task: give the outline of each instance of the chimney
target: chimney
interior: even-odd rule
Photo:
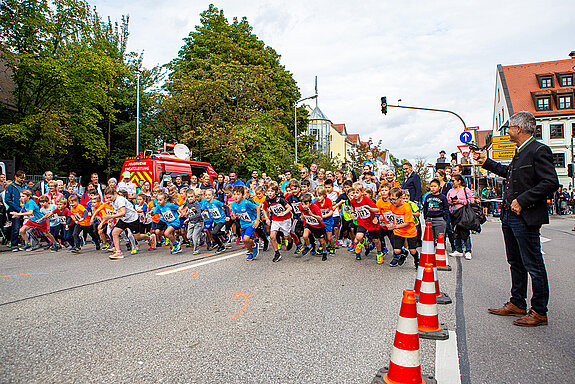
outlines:
[[[571,58],[571,59],[575,59],[575,51],[571,51],[569,55]]]

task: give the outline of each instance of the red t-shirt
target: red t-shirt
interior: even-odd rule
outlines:
[[[61,211],[57,208],[52,211],[52,215],[57,215],[59,220],[60,224],[65,225],[69,222],[70,224],[74,222],[74,218],[71,212],[68,208],[65,208]],[[68,221],[71,216],[72,218],[71,222]]]
[[[321,214],[322,216],[326,214],[330,211],[333,211],[333,206],[332,202],[329,198],[325,198],[323,205],[318,202],[320,201],[316,201],[316,203],[319,207],[321,211]],[[329,217],[333,219],[333,215]]]
[[[291,212],[284,215],[280,215],[285,211],[289,204],[284,198],[280,196],[276,196],[275,198],[271,199],[267,196],[264,203],[264,209],[270,213],[270,219],[273,221],[282,221],[292,218]]]
[[[372,223],[375,215],[368,207],[377,208],[376,204],[368,197],[364,195],[359,203],[355,199],[351,199],[350,202],[351,205],[354,209],[357,215],[357,222],[358,226],[361,226],[369,231],[377,231],[380,225]]]
[[[309,225],[315,228],[323,228],[324,224],[322,220],[319,220],[311,215],[311,213],[318,216],[321,216],[321,210],[317,204],[318,203],[312,203],[309,209],[304,208],[300,202],[299,204],[299,208],[304,219],[304,225]]]

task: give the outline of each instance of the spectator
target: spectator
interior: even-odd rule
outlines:
[[[284,194],[285,193],[289,184],[293,179],[291,169],[290,171],[289,169],[284,171],[284,180],[281,184],[281,190]]]
[[[210,179],[208,174],[204,174],[201,178],[201,182],[199,186],[200,189],[203,190],[213,189],[213,187],[211,183],[210,184]]]
[[[178,190],[179,193],[181,189],[185,187],[185,188],[189,188],[190,186],[186,184],[183,183],[182,178],[182,177],[178,175],[178,176],[175,177],[174,182],[174,183]]]
[[[35,195],[39,196],[43,195],[48,192],[48,183],[53,180],[53,173],[50,171],[45,171],[44,174],[44,180],[37,183],[31,188],[32,193],[37,194]]]
[[[259,182],[259,172],[256,170],[252,170],[251,174],[251,178],[248,180],[248,184],[252,181],[250,180],[255,180],[257,186]]]
[[[399,181],[397,179],[395,174],[392,170],[388,170],[386,173],[385,180],[386,183],[389,183],[392,187],[401,187],[401,185]]]
[[[81,184],[77,182],[77,174],[74,172],[70,172],[68,178],[68,184],[63,188],[67,191],[69,187],[72,187],[76,195],[80,196],[84,193],[84,189],[81,185]]]
[[[366,155],[366,161],[362,164],[362,168],[365,169],[365,165],[369,167],[369,171],[374,173],[375,174],[377,168],[377,164],[373,159],[373,154],[370,150]]]
[[[408,162],[401,165],[404,173],[404,181],[401,188],[410,191],[410,200],[418,204],[421,202],[422,194],[421,179],[419,175],[413,171],[412,165]]]
[[[316,163],[312,163],[310,166],[309,173],[310,181],[317,181],[318,175],[317,176],[318,167]],[[312,185],[313,187],[313,182]],[[313,190],[315,190],[314,188]]]
[[[20,201],[20,194],[25,188],[24,179],[25,181],[25,173],[19,169],[15,175],[14,181],[6,187],[4,199],[5,203],[8,207],[8,215],[11,221],[11,251],[18,251],[19,230],[20,230],[22,223],[21,217],[17,216],[13,217],[10,213],[15,212],[20,212],[21,208]]]
[[[448,161],[446,157],[445,158],[446,152],[443,150],[442,149],[439,153],[440,157],[437,158],[436,163],[448,163]]]
[[[96,173],[92,173],[91,176],[91,182],[94,186],[96,190],[102,201],[104,201],[104,197],[103,190],[104,190],[106,186],[99,183],[99,175]]]
[[[474,192],[468,188],[465,179],[460,175],[454,175],[452,180],[453,188],[448,192],[447,197],[450,206],[450,210],[452,214],[458,209],[470,203],[474,203]],[[451,222],[453,226],[453,230],[455,235],[455,240],[456,250],[449,255],[452,256],[463,256],[468,260],[472,260],[472,252],[471,235],[469,230],[460,228],[453,220],[453,215]],[[465,246],[465,254],[463,249]]]
[[[4,191],[7,185],[6,178],[7,177],[3,174],[0,174],[0,193]]]
[[[239,185],[244,186],[246,185],[243,182],[237,178],[237,172],[235,171],[230,171],[229,174],[229,182],[226,183],[226,185],[228,185],[232,186],[232,188]]]

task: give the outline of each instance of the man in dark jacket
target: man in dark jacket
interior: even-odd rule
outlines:
[[[421,178],[417,173],[413,172],[413,166],[407,162],[402,165],[402,167],[404,174],[404,180],[401,188],[409,190],[410,194],[410,200],[416,203],[421,203],[422,195]]]
[[[532,113],[523,111],[515,114],[509,119],[508,133],[511,139],[519,147],[509,166],[500,164],[488,158],[485,152],[474,152],[473,157],[486,169],[506,179],[503,191],[502,228],[508,261],[510,265],[512,285],[510,301],[502,307],[487,309],[491,314],[522,317],[514,321],[514,325],[525,326],[547,325],[547,307],[549,299],[549,285],[545,266],[541,251],[540,238],[540,227],[549,222],[546,200],[547,196],[558,188],[559,184],[553,161],[552,153],[550,148],[534,139],[533,134],[536,128],[536,120]],[[533,292],[530,312],[526,312],[528,274],[531,278]]]
[[[25,187],[24,181],[25,177],[25,173],[19,169],[15,175],[15,180],[9,185],[6,188],[4,199],[5,202],[8,207],[8,217],[11,221],[11,247],[12,251],[18,251],[19,230],[21,229],[22,218],[19,216],[12,217],[11,212],[20,212],[21,208],[20,201],[20,193]]]

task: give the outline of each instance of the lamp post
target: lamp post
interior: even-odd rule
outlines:
[[[299,162],[298,161],[297,146],[297,104],[303,101],[310,99],[315,99],[319,96],[316,93],[315,95],[297,100],[294,104],[294,130],[295,150],[295,163]]]
[[[137,113],[136,120],[136,156],[139,156],[139,130],[140,120],[139,105],[140,95],[139,86],[140,76],[142,72],[143,71],[137,70],[137,108],[136,115]]]

